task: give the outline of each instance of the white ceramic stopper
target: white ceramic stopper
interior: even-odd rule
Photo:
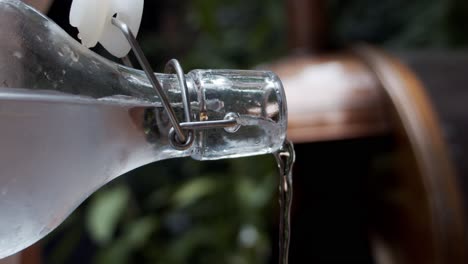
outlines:
[[[116,18],[127,24],[135,36],[137,35],[140,27],[143,12],[144,0],[73,0],[70,13],[70,24],[79,29],[79,39],[81,39],[83,45],[89,48],[94,47],[98,42],[108,51],[115,56],[121,58],[127,55],[130,51],[131,47],[125,37],[119,29],[112,25],[111,21],[113,16],[116,15]]]

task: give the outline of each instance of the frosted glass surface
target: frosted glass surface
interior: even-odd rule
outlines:
[[[93,53],[74,40],[55,24],[31,8],[18,1],[0,0],[0,111],[0,258],[10,255],[30,245],[46,235],[58,225],[90,194],[112,179],[136,167],[159,160],[188,156],[202,160],[240,157],[274,152],[282,146],[286,131],[286,103],[281,83],[273,73],[257,71],[209,70],[195,70],[186,75],[194,120],[217,120],[232,112],[239,116],[240,129],[232,134],[221,128],[196,132],[194,144],[187,150],[181,151],[173,149],[168,142],[168,135],[171,125],[166,114],[161,108],[160,100],[142,72],[113,63]],[[175,75],[157,74],[179,120],[183,120],[181,92]]]

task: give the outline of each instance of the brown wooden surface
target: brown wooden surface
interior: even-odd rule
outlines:
[[[21,0],[24,2],[40,11],[45,14],[46,14],[50,7],[53,1],[54,0]]]
[[[402,160],[400,173],[394,175],[394,185],[389,193],[398,198],[397,202],[386,199],[387,202],[379,204],[380,219],[375,221],[375,243],[377,255],[381,259],[389,260],[393,263],[467,263],[465,251],[467,249],[465,231],[466,229],[462,203],[462,191],[457,182],[457,175],[441,130],[441,125],[424,87],[411,70],[392,57],[376,49],[367,47],[360,47],[356,51],[371,67],[380,81],[392,105],[391,109],[393,113],[391,121],[400,141],[399,150],[399,156]]]
[[[20,254],[16,254],[16,255],[11,256],[4,259],[0,260],[0,264],[21,264],[21,258]]]
[[[353,138],[382,134],[388,131],[388,125],[384,115],[385,107],[385,102],[379,82],[370,69],[361,61],[357,57],[350,54],[341,54],[317,56],[294,56],[288,57],[265,67],[278,74],[284,85],[288,102],[288,137],[296,143]]]
[[[454,161],[448,151],[447,140],[442,131],[442,124],[436,114],[424,87],[413,72],[394,58],[372,48],[362,47],[355,50],[360,59],[342,56],[334,60],[323,56],[312,58],[304,53],[302,58],[290,57],[273,64],[270,68],[278,73],[283,80],[288,100],[289,120],[288,135],[295,142],[313,142],[330,139],[344,139],[352,137],[366,136],[385,131],[393,133],[398,143],[395,148],[397,158],[396,171],[389,179],[373,179],[374,185],[369,185],[373,207],[370,214],[370,237],[376,262],[380,264],[407,263],[467,263],[465,251],[467,250],[466,229],[462,203],[463,190],[459,176],[454,168]],[[299,51],[310,52],[322,49],[326,44],[326,24],[324,1],[288,0],[289,38],[293,55]],[[430,70],[430,65],[424,66],[437,77],[428,77],[432,80],[442,79],[442,87],[456,82],[454,78],[467,78],[460,74],[451,78],[442,73],[448,69],[436,66],[439,61],[432,66],[435,71]],[[459,115],[460,111],[456,107],[445,107],[444,115]],[[445,105],[453,104],[464,105],[459,98],[446,101]],[[464,144],[451,144],[453,153]],[[463,142],[464,135],[458,135],[456,142]],[[447,97],[448,91],[444,90],[437,94]],[[468,167],[462,163],[461,169]]]
[[[465,253],[466,248],[465,225],[463,210],[462,191],[446,141],[441,130],[442,126],[424,87],[413,72],[394,58],[376,49],[365,47],[357,50],[356,56],[346,53],[334,55],[310,56],[291,56],[267,66],[277,73],[283,81],[288,101],[289,120],[288,135],[294,142],[299,143],[366,137],[389,133],[393,134],[398,144],[395,145],[395,173],[386,178],[372,180],[373,184],[367,187],[372,194],[369,198],[372,209],[369,216],[371,242],[376,260],[378,264],[395,263],[467,263]],[[442,77],[441,83],[449,84],[455,77],[446,80],[440,68],[431,79]],[[453,110],[458,106],[453,106],[443,114],[453,116]],[[438,96],[445,95],[443,89]],[[459,135],[459,141],[464,136]]]
[[[288,20],[288,40],[291,51],[301,53],[308,52],[308,53],[321,51],[328,46],[328,26],[327,21],[328,21],[326,9],[326,1],[322,0],[285,0]]]
[[[41,259],[42,249],[40,245],[40,242],[37,243],[31,246],[25,250],[21,252],[21,256],[20,261],[21,264],[38,264],[42,263]]]
[[[36,243],[36,244],[22,251],[21,252],[7,258],[0,260],[0,264],[40,264],[41,262],[41,250],[40,243]]]

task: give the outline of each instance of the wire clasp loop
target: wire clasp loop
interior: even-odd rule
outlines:
[[[112,18],[112,24],[121,30],[128,41],[134,54],[156,92],[160,98],[164,108],[167,113],[172,126],[169,133],[169,138],[171,146],[179,150],[185,150],[191,147],[193,143],[195,130],[219,128],[225,128],[226,131],[233,133],[241,126],[238,123],[238,115],[234,113],[228,113],[224,120],[206,121],[192,121],[192,114],[187,83],[185,77],[183,70],[179,62],[175,59],[170,60],[165,67],[165,73],[173,73],[177,76],[181,90],[184,112],[185,122],[180,123],[170,103],[168,98],[163,89],[162,85],[155,74],[137,41],[127,24],[121,21],[116,18]]]

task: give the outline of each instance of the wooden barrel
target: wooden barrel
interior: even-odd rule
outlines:
[[[367,234],[369,257],[377,263],[467,263],[465,252],[467,248],[465,212],[468,197],[464,182],[468,167],[467,162],[468,136],[463,133],[468,126],[468,114],[464,114],[465,105],[468,101],[468,90],[463,87],[468,78],[463,68],[468,68],[468,56],[444,54],[397,54],[400,59],[368,46],[359,46],[349,52],[334,55],[291,57],[279,61],[269,66],[283,79],[288,99],[290,123],[288,133],[293,142],[304,144],[313,152],[314,142],[370,138],[383,135],[390,140],[393,155],[392,172],[381,175],[373,175],[372,179],[357,179],[365,196],[355,210],[365,213],[360,224]],[[296,177],[312,177],[314,170],[314,161],[297,155],[299,166],[311,166],[306,170],[302,169]],[[356,144],[356,155],[364,155]],[[298,207],[296,211],[315,209]],[[314,175],[317,179],[328,175]],[[307,195],[299,199],[308,200]]]

